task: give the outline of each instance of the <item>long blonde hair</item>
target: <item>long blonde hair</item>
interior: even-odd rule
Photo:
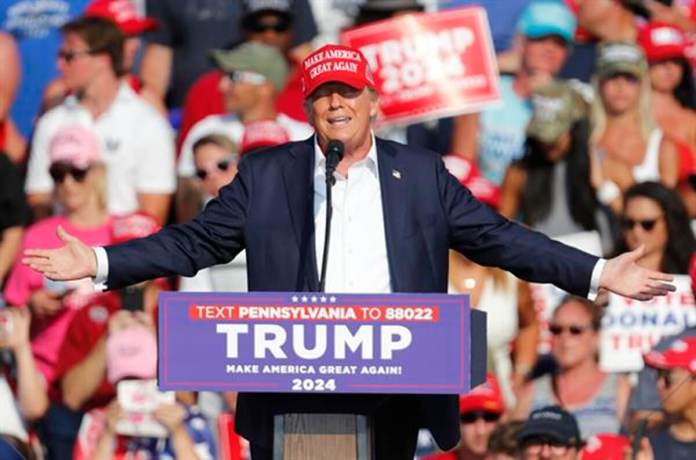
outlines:
[[[607,115],[601,92],[599,79],[596,75],[592,77],[592,85],[594,93],[594,97],[591,106],[591,124],[590,145],[597,145],[606,130],[607,124]],[[652,131],[657,127],[651,111],[651,89],[649,79],[645,73],[640,80],[640,90],[637,109],[641,133],[645,141],[648,139]]]

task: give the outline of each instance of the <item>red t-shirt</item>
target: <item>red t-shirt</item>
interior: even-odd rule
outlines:
[[[120,300],[114,292],[108,292],[96,297],[86,306],[79,310],[72,320],[63,342],[56,367],[56,378],[57,382],[71,369],[86,358],[100,339],[106,334],[109,318],[120,309]],[[106,379],[106,374],[103,375],[102,381],[93,396],[80,408],[85,411],[106,406],[116,395],[115,387]]]

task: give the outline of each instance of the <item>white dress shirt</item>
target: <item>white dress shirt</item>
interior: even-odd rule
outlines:
[[[336,182],[332,189],[333,211],[325,292],[373,293],[390,293],[391,289],[377,157],[375,139],[372,135],[372,145],[366,157],[350,166],[346,178],[335,172]],[[315,246],[318,273],[320,277],[324,244],[326,207],[325,158],[315,138],[314,200]]]

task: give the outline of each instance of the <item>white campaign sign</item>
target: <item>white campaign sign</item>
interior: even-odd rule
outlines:
[[[647,352],[664,336],[676,334],[688,326],[696,325],[696,310],[689,277],[685,275],[677,275],[674,282],[678,290],[665,296],[656,298],[648,302],[637,301],[612,294],[609,295],[609,303],[603,319],[600,337],[600,367],[607,372],[627,372],[638,371],[643,368],[642,355]]]

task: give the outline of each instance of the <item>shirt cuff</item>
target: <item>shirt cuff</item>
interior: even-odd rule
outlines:
[[[587,297],[589,300],[594,302],[596,299],[600,285],[600,278],[606,264],[607,260],[601,257],[596,263],[594,267],[591,275],[590,286],[589,291]]]
[[[94,284],[95,290],[100,291],[106,291],[106,284],[108,276],[108,268],[109,270],[108,257],[106,251],[103,247],[92,247],[93,250],[96,257],[97,264],[96,271],[96,275],[93,280]]]

